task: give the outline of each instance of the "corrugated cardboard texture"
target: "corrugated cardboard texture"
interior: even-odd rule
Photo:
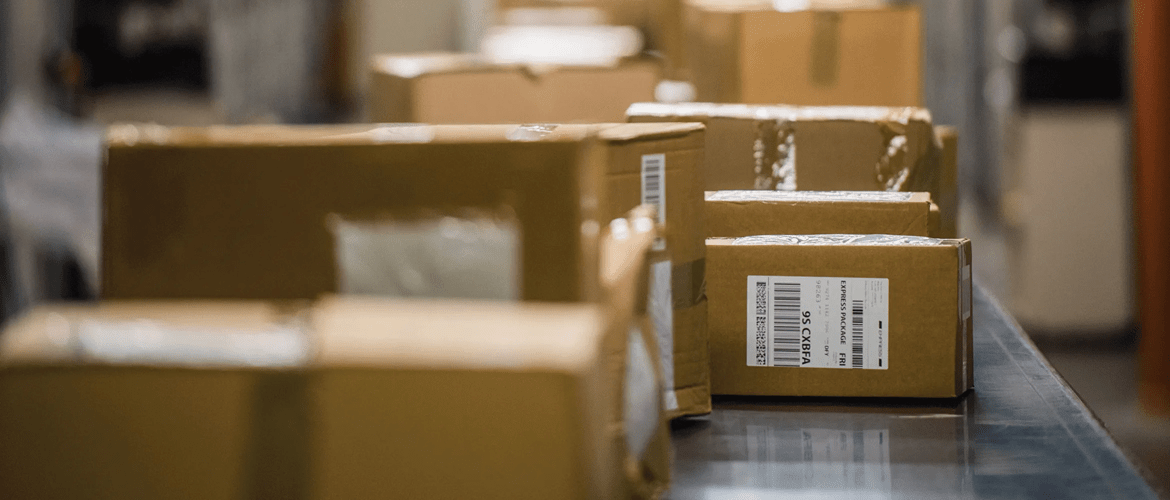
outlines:
[[[331,215],[357,220],[431,211],[439,214],[470,208],[505,212],[520,222],[522,257],[521,296],[525,299],[568,301],[597,299],[596,234],[581,230],[598,219],[594,201],[601,191],[603,152],[593,141],[594,128],[582,126],[316,126],[308,127],[232,127],[203,129],[111,128],[103,182],[102,297],[109,299],[154,298],[189,298],[272,299],[311,298],[337,289],[333,239],[325,224]]]
[[[737,244],[735,239],[713,238],[708,240],[712,388],[713,394],[789,396],[904,397],[945,398],[958,396],[972,386],[970,340],[971,318],[964,319],[959,307],[964,298],[970,304],[969,281],[960,278],[963,265],[970,262],[970,242],[966,240],[931,240],[934,244],[876,246],[844,244]],[[885,370],[755,367],[745,363],[746,337],[746,283],[750,275],[885,278],[889,279],[889,368]]]
[[[624,121],[624,110],[632,103],[653,100],[661,69],[658,63],[645,60],[626,61],[615,67],[564,66],[531,68],[512,64],[491,64],[477,60],[475,56],[454,54],[382,55],[374,59],[369,119],[376,122],[450,124],[483,123],[591,123]]]
[[[700,174],[704,160],[704,130],[701,124],[662,124],[643,123],[614,126],[604,129],[600,135],[607,152],[607,171],[605,183],[605,202],[601,213],[604,220],[619,217],[642,202],[642,181],[641,168],[644,155],[665,154],[665,220],[664,229],[665,249],[655,255],[654,260],[669,259],[671,263],[672,297],[674,303],[673,332],[673,381],[670,385],[677,393],[688,392],[690,396],[678,399],[680,407],[669,412],[671,417],[709,413],[710,409],[705,321],[706,307],[703,289],[705,264],[705,221]]]
[[[931,236],[931,215],[933,206],[928,193],[842,192],[784,192],[755,190],[751,191],[715,191],[706,193],[707,237],[739,237],[757,235],[855,234],[879,234]]]
[[[811,191],[923,191],[938,196],[939,155],[929,111],[919,108],[853,107],[808,107],[695,103],[673,104],[637,103],[626,112],[630,122],[686,121],[706,123],[708,139],[704,180],[706,190],[773,189]]]
[[[699,100],[712,102],[771,103],[781,102],[802,105],[849,105],[922,106],[922,39],[918,7],[908,6],[868,9],[779,12],[752,2],[745,6],[726,2],[696,2],[688,5],[687,22],[690,45],[689,64]]]

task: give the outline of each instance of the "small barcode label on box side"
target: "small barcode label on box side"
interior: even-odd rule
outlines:
[[[657,222],[664,225],[666,217],[665,196],[665,154],[660,154],[642,155],[641,174],[642,179],[641,186],[641,203],[654,206],[657,212]],[[662,250],[665,246],[664,239],[660,237],[654,243],[654,250]]]

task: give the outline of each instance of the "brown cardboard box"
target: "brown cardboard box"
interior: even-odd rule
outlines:
[[[439,221],[473,208],[514,221],[512,234],[520,275],[514,278],[518,298],[557,301],[597,300],[597,209],[605,151],[597,145],[595,126],[361,126],[171,128],[121,126],[110,129],[104,177],[103,209],[102,296],[107,299],[168,298],[303,299],[338,290],[335,244],[326,223],[331,216],[370,221],[386,216]],[[428,267],[416,268],[425,282]]]
[[[773,10],[770,2],[699,1],[687,5],[688,66],[700,101],[735,103],[783,103],[805,105],[921,106],[923,102],[922,79],[922,41],[920,12],[914,5],[871,9],[820,10],[781,12]]]
[[[0,475],[7,494],[22,498],[365,498],[393,496],[447,498],[621,498],[630,488],[619,478],[625,471],[607,435],[625,426],[612,423],[612,394],[622,392],[606,374],[603,346],[627,337],[600,305],[329,299],[303,314],[262,305],[110,305],[37,311],[7,331],[0,349],[0,417]],[[661,433],[666,421],[656,412],[648,428]],[[469,329],[490,334],[467,336]]]
[[[370,105],[370,119],[376,122],[413,122],[439,124],[482,123],[588,123],[624,121],[624,111],[632,103],[654,99],[654,90],[660,78],[660,64],[647,60],[626,60],[615,67],[597,66],[550,66],[530,67],[514,64],[491,64],[474,55],[458,54],[380,55],[374,59]]]
[[[759,235],[856,234],[881,234],[923,236],[933,236],[937,229],[937,207],[931,202],[929,193],[877,192],[794,192],[750,190],[746,191],[714,191],[706,193],[707,237],[741,237]]]
[[[877,235],[819,235],[815,236],[768,236],[708,239],[712,388],[713,394],[789,396],[906,397],[944,398],[958,396],[972,387],[970,241]]]
[[[319,336],[319,358],[308,384],[315,416],[309,446],[311,461],[310,498],[479,498],[579,498],[616,496],[619,487],[610,449],[606,380],[603,351],[607,319],[596,306],[466,302],[418,302],[369,299],[326,301],[313,312],[312,323]]]
[[[950,238],[958,238],[958,206],[959,202],[958,183],[958,133],[954,127],[946,126],[936,126],[935,131],[940,148],[939,157],[939,185],[935,201],[938,205],[940,210],[940,230],[939,237]]]
[[[710,413],[710,402],[706,323],[706,298],[704,292],[705,256],[705,222],[700,174],[704,159],[704,133],[702,125],[694,123],[655,124],[643,123],[607,127],[598,135],[606,147],[605,203],[601,211],[603,221],[619,217],[626,211],[644,202],[666,208],[657,213],[658,222],[663,224],[664,237],[657,242],[651,270],[656,280],[651,299],[652,315],[665,362],[667,401],[667,412],[671,417]]]
[[[706,190],[770,189],[812,191],[925,191],[938,196],[939,147],[936,143],[929,111],[919,108],[853,107],[806,107],[691,103],[679,104],[637,103],[626,112],[630,122],[655,122],[670,121],[701,122],[707,125],[707,160],[704,174]]]
[[[295,460],[284,456],[297,448],[257,438],[257,427],[284,409],[282,370],[304,363],[303,343],[298,347],[294,331],[280,327],[278,310],[263,304],[116,305],[62,307],[38,310],[9,326],[0,339],[0,457],[0,481],[8,498],[161,498],[228,499],[286,497],[301,485]],[[182,342],[168,342],[167,330],[187,333]]]

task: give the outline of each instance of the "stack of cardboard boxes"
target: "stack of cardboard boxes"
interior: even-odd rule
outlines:
[[[372,118],[401,124],[182,128],[127,125],[110,128],[103,180],[101,305],[42,309],[9,328],[0,346],[0,482],[20,497],[76,497],[83,491],[110,498],[371,497],[654,498],[666,491],[671,472],[668,420],[712,412],[711,395],[957,398],[972,387],[970,242],[956,238],[955,135],[932,121],[920,104],[917,10],[905,7],[779,12],[752,3],[598,2],[616,18],[637,18],[657,34],[667,62],[625,57],[608,66],[503,64],[477,55],[386,55],[373,61]],[[705,104],[651,103],[664,69],[674,78],[689,71]],[[677,12],[677,27],[650,20],[646,12]],[[693,50],[674,52],[685,32]]]

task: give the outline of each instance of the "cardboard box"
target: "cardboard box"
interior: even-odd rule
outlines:
[[[732,103],[783,103],[801,105],[923,106],[922,47],[921,15],[916,5],[871,9],[812,10],[785,12],[774,11],[770,2],[699,1],[687,5],[688,66],[700,101]]]
[[[715,191],[706,193],[707,237],[740,237],[760,235],[859,234],[881,234],[933,237],[937,230],[937,207],[931,202],[929,193],[874,192],[793,192],[749,190],[745,191]]]
[[[650,271],[656,279],[650,300],[659,343],[663,351],[667,396],[666,407],[670,417],[710,413],[709,372],[706,324],[706,297],[704,293],[705,259],[705,222],[700,173],[704,160],[704,131],[702,125],[694,123],[655,124],[643,123],[606,127],[599,135],[606,148],[605,203],[601,211],[603,221],[619,217],[628,210],[644,202],[663,209],[658,211],[657,220],[663,227],[663,236],[656,244]]]
[[[597,230],[597,206],[605,159],[593,128],[584,126],[359,126],[179,128],[112,127],[103,179],[102,296],[107,299],[303,299],[338,290],[335,241],[326,223],[332,218],[375,221],[386,218],[446,232],[470,208],[505,220],[516,253],[499,264],[521,268],[513,283],[501,283],[518,291],[516,298],[558,301],[597,300]],[[427,283],[440,268],[438,261],[459,262],[458,252],[475,252],[478,248],[455,237],[435,240],[433,256],[417,251],[405,255],[418,260],[402,280]],[[382,262],[399,262],[385,255]]]
[[[377,122],[449,124],[482,123],[591,123],[624,121],[624,111],[631,103],[653,100],[660,73],[659,64],[648,60],[626,60],[615,66],[528,66],[517,64],[492,64],[474,55],[458,54],[380,55],[373,60],[370,102],[370,120]]]
[[[616,496],[621,486],[609,438],[610,395],[616,387],[606,385],[604,351],[606,319],[597,307],[573,305],[504,304],[484,302],[392,302],[375,299],[350,299],[326,302],[314,310],[312,322],[320,339],[318,366],[308,384],[315,412],[309,446],[311,458],[310,498],[446,497],[543,498],[578,498]]]
[[[851,107],[808,107],[689,103],[678,104],[638,103],[630,107],[626,115],[631,122],[683,121],[704,123],[707,127],[705,186],[707,191],[758,189],[817,191],[923,191],[938,196],[939,147],[936,143],[929,111],[921,108]]]
[[[608,346],[627,343],[629,323],[621,324],[606,306],[366,299],[329,299],[309,309],[258,304],[116,305],[48,309],[35,312],[5,332],[0,350],[0,429],[0,474],[6,493],[22,498],[328,498],[418,497],[457,498],[628,498],[635,488],[624,476],[635,462],[622,461],[626,436],[635,429],[644,454],[657,438],[660,458],[666,422],[661,413],[650,411],[647,422],[612,421],[627,391],[658,402],[656,372],[643,368],[640,388],[625,389],[609,369]],[[643,353],[639,358],[646,367],[654,358]]]
[[[937,141],[940,145],[939,158],[939,167],[937,197],[934,201],[938,205],[940,214],[940,228],[939,237],[948,238],[957,238],[959,234],[958,221],[959,190],[958,185],[958,132],[953,126],[935,126]]]
[[[9,326],[0,339],[0,439],[0,479],[6,495],[15,498],[169,498],[214,499],[263,498],[286,496],[303,484],[293,461],[283,455],[296,446],[260,439],[256,433],[282,409],[283,371],[304,364],[306,354],[294,331],[283,327],[278,310],[263,304],[78,306],[38,310]],[[168,332],[183,332],[179,340]]]
[[[959,396],[973,386],[971,324],[970,242],[905,236],[871,235],[821,235],[813,236],[770,236],[708,239],[712,393],[736,395],[948,398]]]

